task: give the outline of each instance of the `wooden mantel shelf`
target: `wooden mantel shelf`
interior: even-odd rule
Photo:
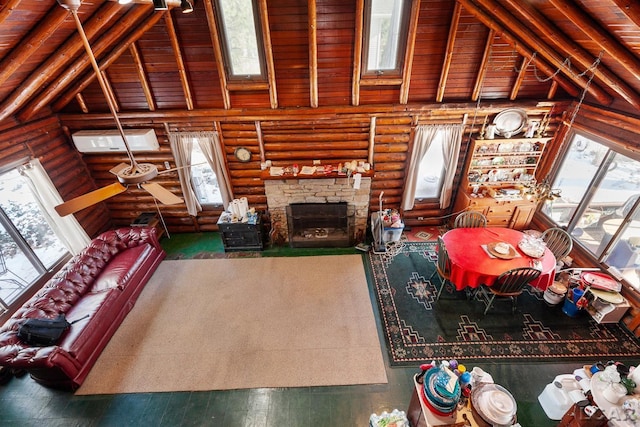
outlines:
[[[280,180],[303,179],[325,179],[346,178],[348,177],[346,173],[339,173],[335,171],[327,174],[323,172],[320,172],[312,174],[304,174],[298,173],[296,176],[292,173],[287,173],[280,175],[272,176],[269,171],[270,170],[266,170],[261,172],[261,180]],[[360,173],[364,177],[374,177],[374,172],[371,168],[369,171],[361,172],[356,172],[351,175],[351,179],[356,173]]]

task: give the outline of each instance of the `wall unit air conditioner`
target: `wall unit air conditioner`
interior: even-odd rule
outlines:
[[[72,138],[76,147],[79,152],[86,153],[115,152],[126,152],[125,146],[119,131],[117,130],[86,130],[76,132],[72,134]],[[153,129],[129,129],[124,131],[129,147],[132,151],[159,151],[159,144]]]

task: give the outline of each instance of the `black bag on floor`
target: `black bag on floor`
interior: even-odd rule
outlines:
[[[87,317],[88,315],[71,323],[67,321],[64,314],[60,314],[57,318],[53,319],[41,318],[30,318],[25,320],[18,330],[18,337],[28,344],[39,346],[47,346],[55,344],[66,330],[74,323]]]

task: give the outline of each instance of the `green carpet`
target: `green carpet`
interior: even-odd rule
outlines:
[[[446,287],[437,303],[435,299],[440,282],[437,274],[431,282],[429,278],[435,269],[435,242],[401,242],[383,254],[368,254],[366,263],[379,308],[391,364],[395,366],[413,366],[434,360],[454,358],[468,363],[485,361],[502,362],[527,361],[588,361],[640,356],[640,344],[623,326],[616,324],[599,325],[583,312],[573,318],[563,313],[561,305],[550,307],[544,302],[542,293],[527,289],[518,299],[518,311],[512,315],[510,302],[498,301],[486,315],[482,315],[485,307],[481,301],[467,298],[465,294]]]

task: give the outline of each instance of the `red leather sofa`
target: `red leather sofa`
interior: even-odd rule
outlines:
[[[27,371],[35,381],[50,387],[74,390],[80,386],[103,349],[133,306],[142,289],[166,255],[159,243],[155,228],[139,227],[128,227],[105,232],[91,241],[83,251],[75,256],[58,272],[0,328],[0,365]],[[43,347],[28,345],[17,336],[18,327],[27,318],[54,318],[63,312],[70,321],[90,316],[73,324],[56,345]]]

